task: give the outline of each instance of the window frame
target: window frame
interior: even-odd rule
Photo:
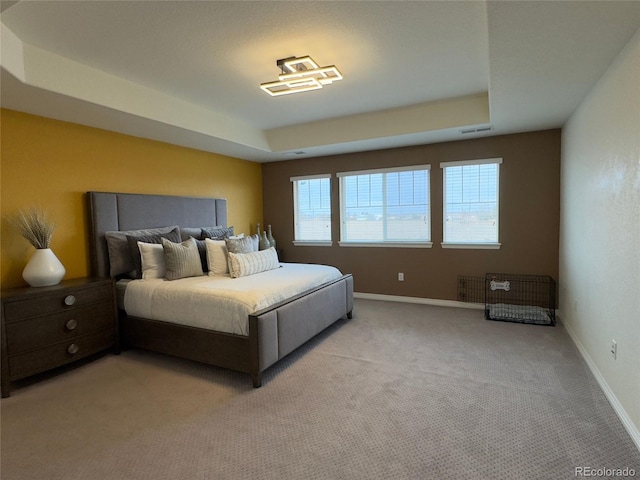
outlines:
[[[431,177],[431,164],[424,164],[422,165],[417,165],[371,169],[355,171],[340,172],[336,173],[339,181],[340,234],[340,239],[337,244],[342,247],[381,247],[404,248],[431,248],[433,244],[431,236],[432,232],[431,224],[432,220]],[[428,240],[421,241],[415,240],[401,241],[403,240],[377,241],[364,241],[344,240],[345,231],[344,224],[346,216],[346,195],[344,182],[346,177],[361,175],[365,175],[395,173],[410,171],[420,171],[425,169],[428,173],[428,180],[427,184],[428,190],[428,217],[427,226]]]
[[[440,163],[440,167],[442,171],[442,211],[443,215],[442,220],[442,240],[441,247],[451,249],[498,249],[501,247],[500,236],[500,166],[503,162],[503,158],[490,158],[460,161],[444,162]],[[496,236],[497,238],[495,242],[446,242],[446,236],[447,203],[446,198],[447,193],[446,186],[446,167],[478,165],[485,165],[488,164],[497,164],[496,179]]]
[[[294,221],[294,239],[292,242],[294,246],[333,246],[332,225],[333,216],[332,199],[332,174],[316,174],[314,175],[309,175],[290,177],[290,180],[293,186],[293,199]],[[299,221],[298,220],[299,215],[298,202],[298,182],[303,181],[316,180],[327,179],[329,180],[329,240],[305,240],[297,238]]]

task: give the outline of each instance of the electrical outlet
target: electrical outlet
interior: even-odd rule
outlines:
[[[404,273],[400,272],[398,274],[398,281],[404,281]]]
[[[617,359],[617,343],[615,340],[611,340],[611,347],[610,351],[612,355],[614,360]]]

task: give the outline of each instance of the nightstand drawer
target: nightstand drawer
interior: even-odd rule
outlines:
[[[11,388],[11,382],[67,364],[111,347],[119,354],[118,321],[113,278],[92,278],[66,279],[57,285],[42,287],[19,287],[1,291],[1,369],[0,380],[2,398],[9,397]]]
[[[92,288],[84,288],[62,289],[51,294],[43,295],[36,298],[27,298],[17,301],[7,302],[4,307],[5,321],[7,324],[25,319],[42,315],[46,315],[66,311],[71,311],[87,305],[112,298],[112,292],[113,286],[109,282],[103,285],[97,286],[92,286]]]
[[[10,379],[15,380],[47,370],[51,368],[73,362],[79,359],[108,348],[114,344],[114,331],[109,329],[76,338],[41,349],[10,357],[9,360]]]
[[[85,307],[76,308],[56,314],[32,318],[18,322],[6,323],[6,329],[8,354],[11,356],[67,340],[71,340],[75,338],[95,331],[114,328],[113,303],[109,301],[96,304]]]

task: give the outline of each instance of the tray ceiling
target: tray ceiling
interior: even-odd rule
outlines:
[[[36,1],[2,2],[2,107],[256,161],[270,161],[436,142],[560,127],[640,26],[640,2],[491,2],[215,1],[147,1]],[[328,89],[271,98],[258,85],[278,78],[277,58],[310,55],[322,65],[337,65],[345,78]],[[490,126],[490,131],[462,134],[461,130]]]

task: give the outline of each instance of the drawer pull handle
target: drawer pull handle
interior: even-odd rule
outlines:
[[[67,330],[71,331],[77,328],[78,323],[77,320],[73,319],[71,319],[67,322],[66,322],[65,326]]]
[[[72,355],[76,354],[77,353],[79,349],[78,345],[74,343],[74,344],[69,345],[68,349],[67,347],[67,352]]]
[[[70,306],[74,305],[76,302],[76,297],[73,295],[69,295],[65,297],[64,301],[65,305]]]

